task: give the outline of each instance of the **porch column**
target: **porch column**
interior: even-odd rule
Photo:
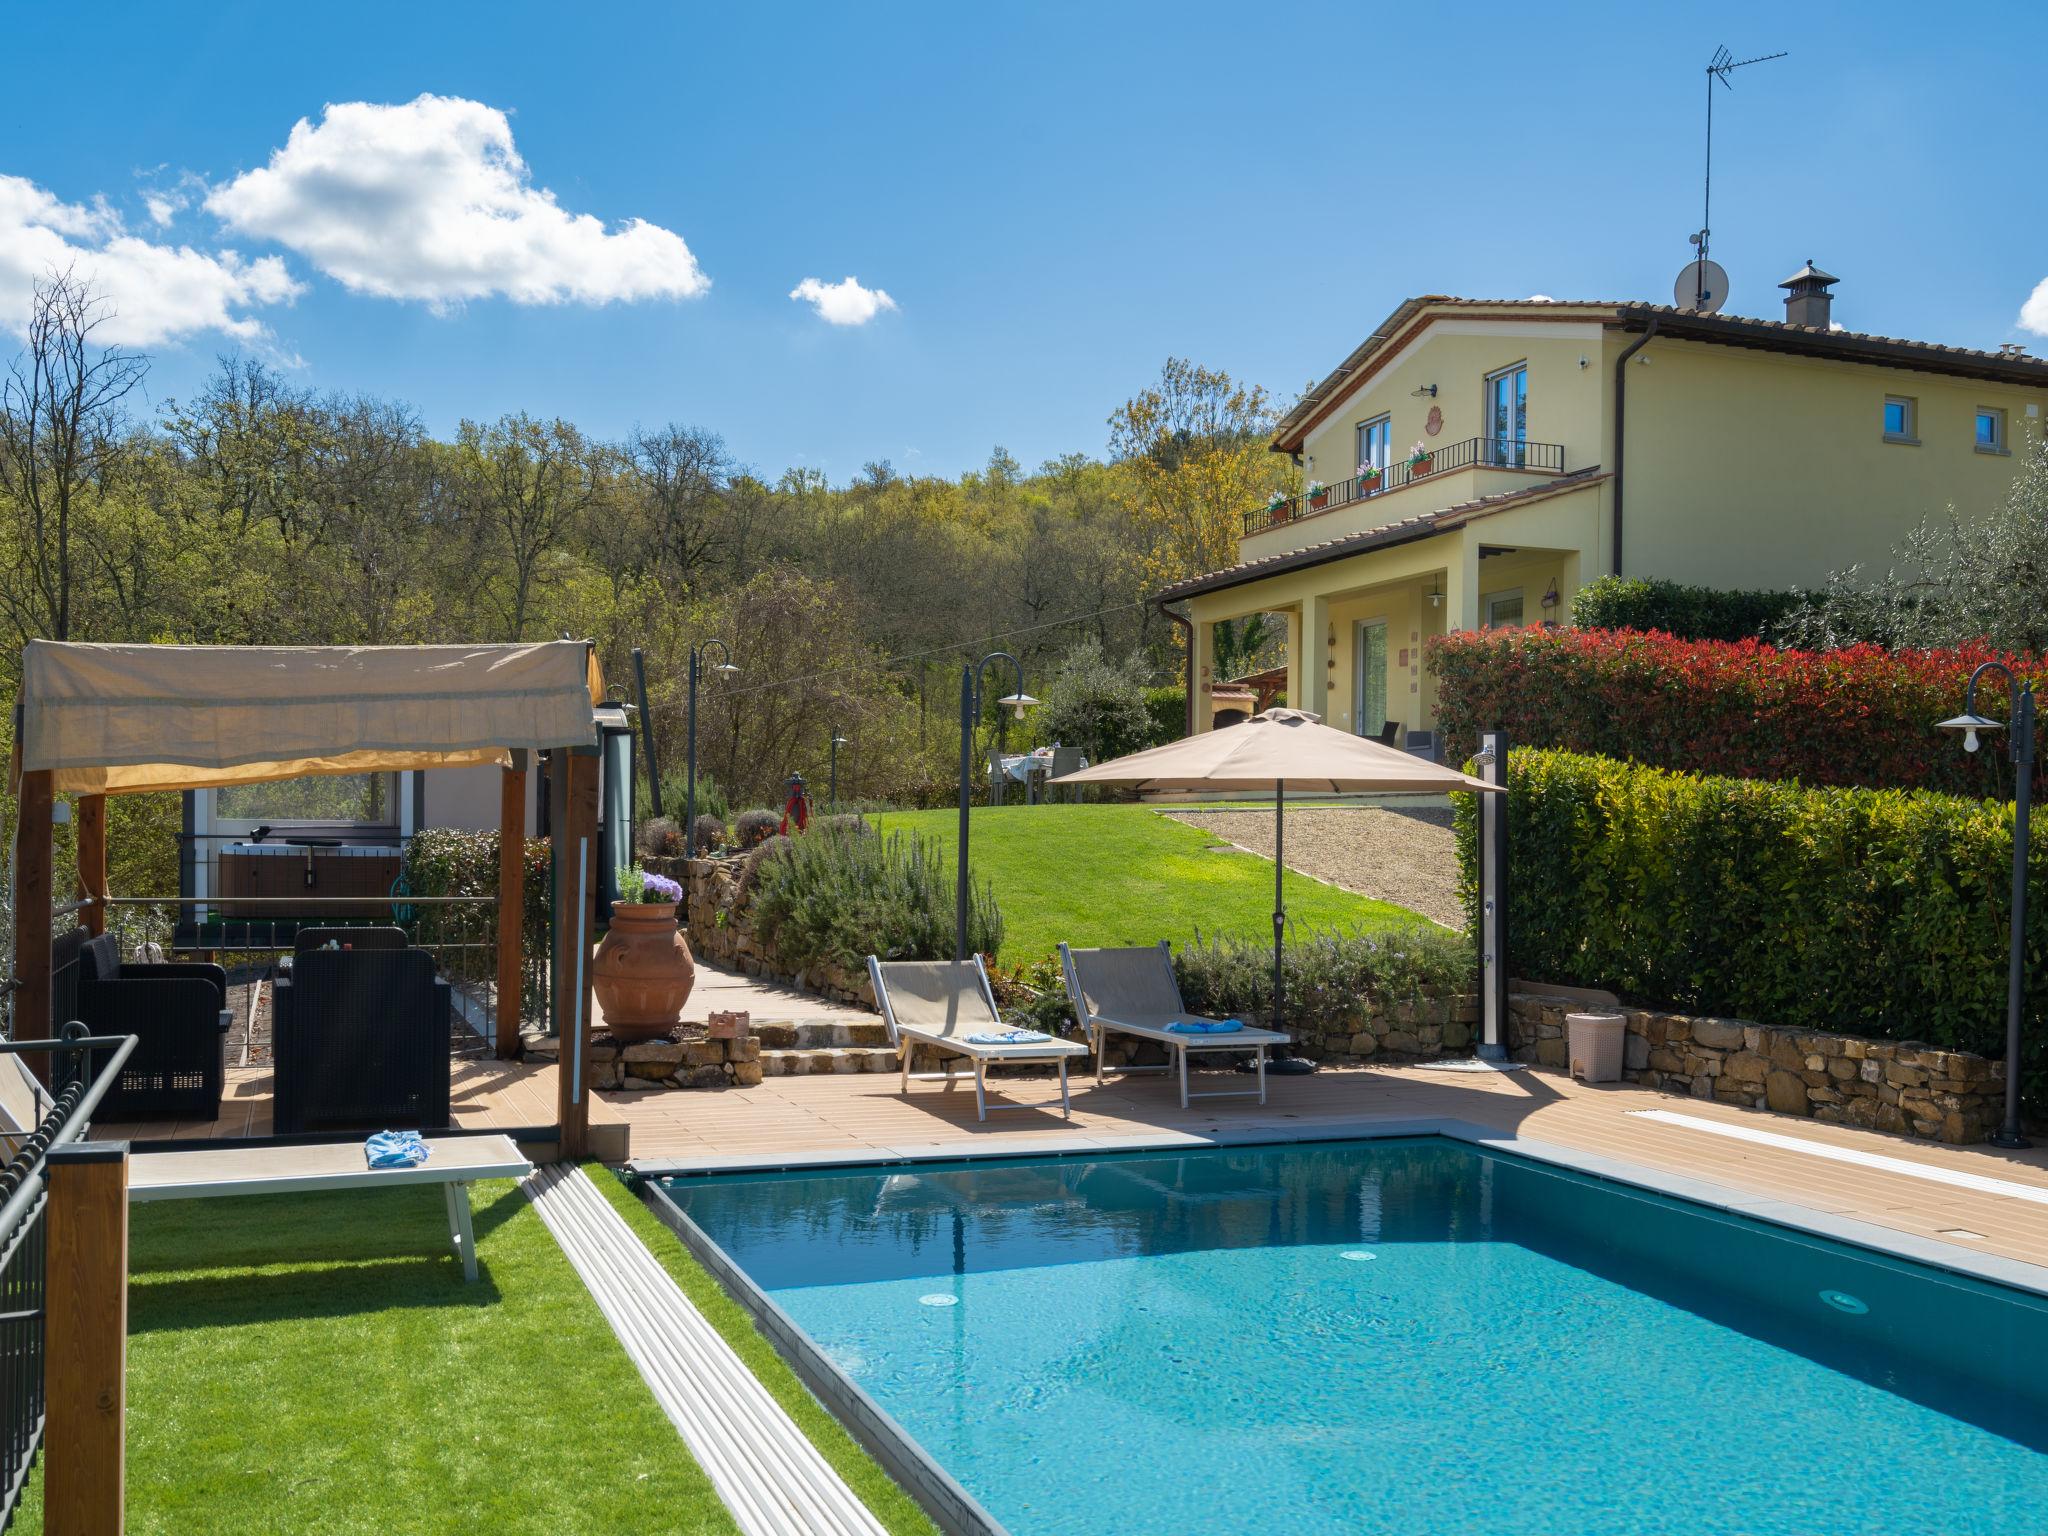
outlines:
[[[1305,698],[1308,686],[1306,681],[1314,656],[1304,648],[1307,632],[1301,606],[1297,606],[1286,610],[1286,662],[1288,707],[1299,709],[1308,707],[1301,700]]]
[[[520,1049],[523,964],[525,799],[527,778],[526,753],[522,750],[513,752],[514,765],[502,770],[498,887],[496,1016],[495,1051],[498,1059],[511,1059]]]
[[[1446,632],[1477,630],[1481,623],[1479,557],[1479,544],[1467,534],[1461,534],[1449,555],[1445,575],[1444,623]]]
[[[45,1531],[83,1536],[120,1536],[124,1510],[128,1232],[128,1145],[124,1142],[72,1142],[48,1153],[46,1358]]]
[[[1318,596],[1304,599],[1300,609],[1302,669],[1302,695],[1298,703],[1290,693],[1290,706],[1321,716],[1328,723],[1328,699],[1332,652],[1330,642],[1330,604],[1327,598]]]
[[[78,798],[76,817],[76,863],[80,895],[92,903],[79,913],[80,925],[93,935],[103,934],[107,928],[106,799],[105,795],[85,795]]]
[[[1583,582],[1581,550],[1568,550],[1562,554],[1560,561],[1559,590],[1561,601],[1556,611],[1551,617],[1561,624],[1571,624],[1576,594]]]
[[[1194,646],[1194,663],[1193,670],[1195,693],[1191,703],[1194,733],[1204,733],[1212,728],[1212,699],[1214,650],[1213,643],[1214,621],[1200,617],[1198,611],[1192,616],[1192,642]]]
[[[588,1042],[591,1031],[591,950],[596,939],[594,913],[599,873],[597,814],[599,757],[595,748],[556,748],[550,770],[552,855],[556,874],[554,907],[555,939],[551,981],[554,1017],[560,1037],[557,1096],[561,1160],[576,1161],[587,1156],[589,1119]]]
[[[51,1033],[53,809],[52,774],[47,770],[23,772],[20,779],[15,858],[16,879],[14,919],[15,963],[18,987],[14,997],[13,1034],[15,1039],[47,1039]],[[30,1065],[43,1066],[40,1055]]]

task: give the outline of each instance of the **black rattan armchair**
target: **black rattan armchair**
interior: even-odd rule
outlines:
[[[451,1003],[449,985],[436,977],[432,957],[419,949],[334,951],[315,949],[295,956],[291,975],[274,985],[273,1046],[275,1065],[274,1132],[285,1135],[322,1127],[386,1128],[394,1125],[442,1129],[449,1123]]]
[[[105,934],[64,944],[76,952],[75,1014],[95,1035],[134,1034],[138,1044],[98,1111],[100,1119],[182,1119],[212,1121],[219,1117],[224,1081],[226,1039],[231,1017],[226,1005],[226,973],[220,965],[196,963],[122,964],[117,940]]]

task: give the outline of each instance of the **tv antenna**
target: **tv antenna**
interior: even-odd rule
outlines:
[[[1706,136],[1703,217],[1701,229],[1689,239],[1697,252],[1692,268],[1694,309],[1702,313],[1714,313],[1725,299],[1725,277],[1717,265],[1708,261],[1711,218],[1711,180],[1714,84],[1718,81],[1724,88],[1733,89],[1728,75],[1738,69],[1788,56],[1784,51],[1737,61],[1724,45],[1718,46],[1706,69]]]

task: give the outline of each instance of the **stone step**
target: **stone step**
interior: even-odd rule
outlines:
[[[894,1049],[886,1047],[817,1047],[796,1049],[763,1049],[759,1058],[765,1076],[788,1076],[891,1072],[898,1069],[898,1056]]]
[[[887,1048],[889,1044],[887,1027],[880,1019],[871,1021],[797,1020],[766,1021],[755,1023],[754,1030],[766,1050],[805,1050],[839,1048]]]

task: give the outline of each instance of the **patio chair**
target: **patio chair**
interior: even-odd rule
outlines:
[[[1184,1010],[1166,940],[1153,947],[1081,949],[1059,944],[1063,975],[1075,1012],[1095,1047],[1097,1085],[1103,1084],[1107,1036],[1116,1032],[1166,1045],[1178,1070],[1181,1107],[1187,1108],[1191,1098],[1254,1096],[1265,1103],[1267,1051],[1291,1041],[1290,1034],[1246,1027],[1224,1033],[1192,1033],[1168,1028],[1174,1024],[1212,1024],[1216,1022]],[[1189,1093],[1188,1060],[1190,1052],[1255,1052],[1257,1088]],[[1115,1070],[1134,1073],[1170,1071],[1171,1067],[1126,1066]]]
[[[432,956],[418,949],[332,951],[317,948],[296,957],[292,974],[275,983],[273,1013],[275,1071],[274,1130],[283,1135],[323,1126],[444,1128],[449,1124],[451,1003],[449,984],[436,976]]]
[[[1067,1061],[1086,1052],[1077,1042],[1052,1039],[1008,1043],[975,1041],[972,1036],[1008,1032],[994,1001],[990,983],[979,957],[967,962],[884,962],[871,955],[867,962],[875,997],[900,1058],[901,1091],[908,1096],[913,1047],[924,1044],[944,1056],[962,1056],[972,1062],[979,1120],[985,1121],[988,1111],[985,1074],[990,1063],[1054,1063],[1058,1067],[1063,1115],[1071,1118]],[[1036,1109],[1037,1105],[995,1105],[999,1109]],[[950,1084],[958,1074],[937,1074]]]
[[[101,1119],[217,1120],[224,1087],[226,1040],[232,1016],[226,1005],[226,971],[219,965],[196,963],[122,963],[118,941],[110,934],[64,937],[54,960],[59,967],[75,963],[71,1014],[97,1035],[133,1034],[138,1043],[97,1112]]]

